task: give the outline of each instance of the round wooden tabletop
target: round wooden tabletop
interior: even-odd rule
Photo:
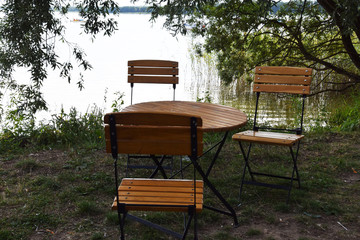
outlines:
[[[122,111],[155,111],[164,112],[183,113],[201,117],[203,122],[202,128],[204,132],[219,132],[233,130],[241,127],[246,124],[247,120],[247,116],[242,111],[232,107],[222,105],[207,103],[198,102],[180,101],[158,101],[154,102],[145,102],[132,105],[128,106]]]

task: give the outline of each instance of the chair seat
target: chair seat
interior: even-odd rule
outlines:
[[[119,195],[119,203],[125,204],[125,210],[151,211],[165,211],[188,212],[188,206],[194,205],[194,180],[164,179],[127,178],[124,178],[121,183],[118,189]],[[203,180],[196,180],[196,211],[201,213],[203,206]],[[113,211],[117,209],[116,196],[112,206]]]
[[[240,132],[233,135],[232,139],[238,141],[244,141],[257,143],[275,145],[287,146],[291,146],[293,145],[304,137],[304,135],[299,135],[287,133],[270,132],[262,131],[257,131],[247,130],[249,131]]]

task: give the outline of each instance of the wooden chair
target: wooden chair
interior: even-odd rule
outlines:
[[[256,67],[253,90],[257,94],[253,130],[246,131],[237,133],[233,135],[232,139],[239,142],[240,149],[245,161],[240,190],[240,199],[242,193],[244,184],[248,184],[288,190],[287,204],[288,203],[293,183],[293,181],[297,181],[300,189],[300,179],[297,166],[297,160],[299,151],[300,141],[304,137],[303,133],[303,120],[305,100],[306,96],[310,93],[310,85],[312,78],[312,68],[284,67],[275,67],[264,66],[260,67]],[[300,126],[295,129],[280,129],[269,127],[259,127],[257,124],[257,116],[260,93],[281,93],[297,95],[302,97],[302,109],[301,113]],[[252,144],[266,144],[287,147],[289,147],[293,165],[291,176],[279,176],[266,173],[255,172],[250,166],[249,158]],[[289,185],[272,184],[256,181],[255,176],[285,179],[290,181]],[[252,180],[245,181],[246,168],[248,171]],[[242,144],[244,142],[248,142],[249,146],[246,152]],[[296,152],[293,151],[293,146],[296,146]]]
[[[131,106],[133,101],[133,89],[135,83],[160,84],[172,84],[173,88],[173,100],[175,100],[176,83],[177,85],[179,80],[178,75],[178,62],[174,61],[160,60],[129,60],[128,63],[128,82],[131,86]],[[157,162],[162,161],[166,159],[170,159],[170,163],[165,166],[161,169],[161,173],[165,179],[167,177],[165,171],[162,169],[173,169],[173,158],[167,156],[160,160],[153,157],[151,158],[157,165],[141,164],[137,164],[131,163],[133,159],[149,159],[149,156],[128,155],[127,166],[127,174],[129,169],[155,169],[151,176],[155,176],[159,168]]]
[[[128,81],[131,85],[131,103],[132,105],[134,83],[164,84],[173,84],[173,100],[175,100],[175,90],[179,80],[178,75],[178,62],[174,61],[160,60],[132,60],[128,62]]]
[[[200,128],[202,124],[201,118],[182,114],[164,113],[152,112],[121,112],[106,114],[104,122],[105,122],[106,151],[112,154],[114,161],[116,192],[116,196],[112,205],[112,210],[117,210],[120,224],[121,239],[124,239],[124,224],[126,218],[132,219],[141,223],[157,229],[180,239],[185,239],[193,218],[194,220],[194,239],[197,239],[197,213],[201,212],[203,207],[203,180],[196,180],[195,167],[193,174],[193,179],[169,179],[123,178],[119,185],[118,165],[118,154],[177,155],[188,155],[193,163],[203,153],[203,135]],[[184,232],[180,234],[136,216],[129,214],[130,211],[164,211],[181,212],[188,213],[188,217],[184,227]]]

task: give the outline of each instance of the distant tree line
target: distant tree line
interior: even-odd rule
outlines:
[[[122,7],[119,7],[120,13],[143,13],[150,12],[148,8],[149,7],[144,6],[140,7],[132,6],[126,6]],[[79,12],[80,10],[78,8],[74,7],[69,7],[68,11],[71,12]]]

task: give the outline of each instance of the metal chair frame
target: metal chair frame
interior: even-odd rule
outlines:
[[[244,184],[262,186],[271,188],[288,190],[287,203],[289,202],[291,189],[292,189],[293,181],[298,181],[298,188],[301,188],[300,181],[300,177],[298,172],[297,161],[300,145],[300,139],[297,143],[296,149],[295,153],[291,145],[289,148],[293,163],[293,168],[291,177],[282,176],[252,171],[249,164],[249,158],[251,150],[253,144],[250,142],[246,153],[243,144],[239,140],[239,145],[240,149],[245,161],[245,165],[243,170],[241,183],[239,197],[241,198],[242,193]],[[256,126],[257,110],[260,93],[257,93],[256,108],[255,113],[253,130],[257,131],[260,129],[280,131],[294,132],[297,134],[301,135],[303,131],[303,124],[304,104],[306,96],[304,94],[303,99],[301,119],[301,127],[294,129],[283,129],[267,127],[260,127]],[[290,180],[290,185],[288,186],[280,185],[276,184],[272,184],[256,181],[254,176],[263,176],[267,177],[285,179]],[[245,181],[246,169],[247,169],[251,177],[251,181]]]
[[[239,200],[241,200],[241,196],[243,191],[243,185],[245,184],[272,188],[279,189],[287,190],[288,192],[286,203],[289,203],[291,190],[292,190],[293,184],[294,181],[298,183],[298,188],[301,188],[300,180],[300,176],[298,170],[297,162],[300,146],[301,140],[298,140],[293,146],[289,146],[289,148],[293,166],[291,176],[284,176],[276,175],[260,172],[253,171],[250,166],[249,159],[251,150],[254,143],[250,141],[247,149],[243,146],[242,142],[247,140],[238,140],[240,149],[245,162],[242,174],[241,184],[239,194]],[[297,135],[302,135],[303,131],[303,124],[305,104],[306,94],[302,94],[302,105],[300,125],[298,128],[292,129],[286,129],[267,127],[261,127],[257,125],[258,109],[260,94],[259,90],[256,94],[256,100],[254,120],[253,127],[253,132],[258,132],[259,130],[263,130],[273,132],[294,133]],[[260,182],[255,179],[255,176],[260,176],[265,177],[282,179],[289,180],[290,184],[288,186],[284,185]],[[251,180],[245,180],[246,170],[248,171],[250,176]],[[293,147],[296,147],[295,152]]]
[[[178,62],[173,61],[161,60],[129,60],[128,63],[128,81],[131,87],[131,106],[133,103],[133,93],[134,83],[147,83],[149,84],[153,83],[160,84],[172,84],[173,90],[173,101],[175,101],[175,96],[176,84],[178,84]],[[168,178],[164,169],[169,170],[172,172],[174,163],[173,162],[173,157],[169,156],[161,156],[161,157],[152,155],[148,156],[132,155],[128,155],[127,160],[126,176],[128,176],[129,169],[155,169],[151,175],[153,178],[159,170],[164,178]],[[149,71],[141,72],[137,72],[135,67],[143,67],[147,68],[150,67],[156,69],[164,67],[174,69],[170,76],[168,72],[164,73],[160,73],[163,75],[158,75],[158,72],[147,72]],[[152,159],[155,165],[141,165],[131,164],[131,159]],[[165,159],[171,160],[169,164],[161,167]],[[182,167],[182,161],[180,161],[180,167]]]

